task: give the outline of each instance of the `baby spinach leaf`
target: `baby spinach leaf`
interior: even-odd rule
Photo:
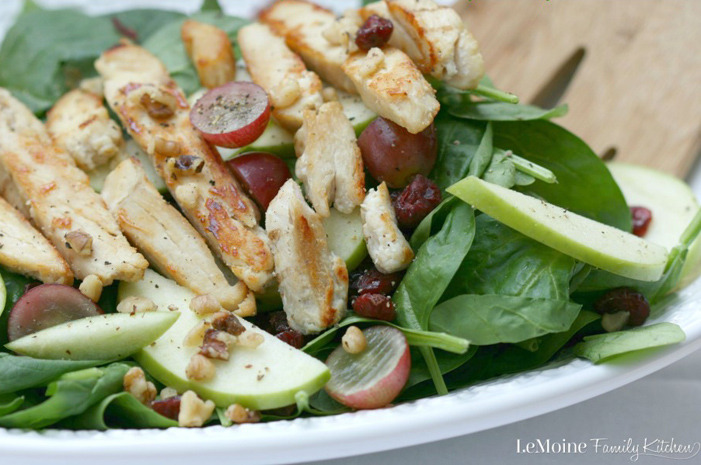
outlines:
[[[11,428],[25,428],[40,429],[68,417],[79,414],[106,397],[123,389],[123,377],[129,368],[126,364],[116,363],[100,369],[92,368],[66,374],[48,386],[46,394],[50,397],[40,404],[0,417],[0,426]]]
[[[159,428],[178,427],[178,422],[161,415],[154,410],[144,405],[128,392],[120,392],[109,395],[79,415],[68,418],[60,426],[73,429],[83,429],[106,430],[112,428]]]
[[[444,222],[447,215],[453,207],[454,203],[461,201],[451,195],[447,195],[438,206],[431,211],[419,224],[414,231],[410,239],[410,244],[413,250],[418,250],[423,243],[433,234],[437,233],[440,227]]]
[[[43,386],[54,380],[63,374],[77,370],[100,365],[107,362],[101,361],[85,361],[51,360],[36,359],[29,357],[12,355],[5,353],[0,353],[0,394],[9,393],[31,388]]]
[[[185,19],[181,19],[167,24],[155,32],[144,42],[143,46],[159,58],[164,64],[173,78],[188,96],[201,87],[197,73],[186,52],[179,32]],[[234,47],[236,47],[236,36],[239,29],[249,22],[241,18],[224,15],[216,11],[205,11],[191,16],[192,19],[219,27],[227,33]]]
[[[549,119],[563,116],[567,114],[568,108],[566,104],[550,109],[543,109],[535,106],[523,104],[516,104],[492,101],[469,102],[464,100],[455,102],[449,100],[446,109],[452,115],[461,118],[474,120],[493,121],[522,121],[544,119]]]
[[[526,122],[493,122],[494,145],[511,151],[553,172],[559,182],[553,184],[535,183],[520,190],[582,215],[626,231],[631,231],[631,215],[622,193],[604,164],[594,152],[579,138],[563,128],[549,121],[528,121]]]
[[[0,395],[0,417],[11,413],[15,411],[21,407],[24,401],[24,397],[11,394]]]
[[[470,175],[481,177],[489,164],[493,154],[493,131],[491,123],[488,122],[485,129],[482,139],[470,162],[468,173],[464,173],[465,176]]]
[[[416,254],[416,258],[408,269],[393,298],[397,314],[397,320],[401,326],[413,329],[427,329],[431,312],[452,279],[470,248],[475,233],[474,213],[472,208],[462,203],[456,203],[448,215],[440,231],[425,241]],[[439,394],[447,393],[432,349],[422,346],[421,350]]]
[[[108,14],[104,16],[112,21],[116,20],[125,27],[134,31],[137,35],[137,42],[142,43],[150,37],[155,32],[165,25],[172,22],[185,17],[183,13],[172,11],[156,9],[135,9]]]
[[[488,132],[486,123],[461,120],[441,113],[434,121],[436,129],[438,143],[437,160],[429,177],[443,190],[466,176],[471,170],[478,171],[483,171],[489,163],[491,156],[491,132]],[[476,156],[473,168],[471,166]]]
[[[512,161],[508,158],[507,154],[504,150],[496,149],[493,154],[490,162],[482,177],[485,181],[497,184],[503,187],[510,188],[516,184],[516,168]]]
[[[531,239],[501,223],[486,214],[480,214],[476,219],[476,234],[469,252],[464,260],[445,294],[444,299],[463,294],[496,294],[526,297],[537,299],[567,300],[569,295],[569,280],[575,264],[574,259]]]
[[[684,341],[685,335],[682,329],[676,324],[666,322],[630,329],[623,331],[586,336],[583,341],[574,347],[574,354],[580,357],[586,358],[595,363],[603,362],[620,355],[636,351],[674,344]]]
[[[204,0],[201,7],[200,11],[204,12],[207,11],[222,12],[222,9],[218,1],[219,0]]]
[[[109,19],[105,17],[90,17],[76,10],[67,9],[59,10],[45,10],[32,8],[22,13],[7,33],[0,48],[0,86],[5,87],[37,114],[43,113],[62,95],[70,88],[69,84],[75,81],[77,77],[87,77],[95,72],[85,65],[95,59],[102,51],[116,43],[119,37]],[[86,76],[82,75],[87,70],[92,71]]]
[[[488,345],[505,342],[514,343],[550,333],[566,331],[577,317],[581,306],[566,300],[537,299],[493,294],[481,295],[467,294],[452,298],[436,306],[431,315],[430,326],[432,330],[446,332],[469,340],[476,345]]]
[[[437,393],[435,385],[431,382],[431,374],[423,357],[418,349],[412,349],[411,353],[412,363],[409,378],[402,392],[396,400],[398,402],[409,401],[436,394]],[[445,352],[438,352],[435,354],[437,363],[441,374],[445,375],[465,364],[477,353],[478,346],[471,346],[469,350],[463,354],[456,354]]]

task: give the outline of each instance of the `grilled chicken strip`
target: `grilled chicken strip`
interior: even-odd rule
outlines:
[[[70,285],[73,283],[73,275],[67,263],[48,240],[38,231],[16,210],[0,196],[0,264],[11,271],[35,278],[45,283],[54,283]]]
[[[94,192],[89,184],[87,175],[77,167],[69,155],[54,145],[43,125],[25,106],[4,89],[0,89],[0,163],[9,174],[24,202],[29,202],[29,212],[33,221],[67,261],[76,277],[82,279],[91,274],[96,275],[107,286],[115,280],[136,281],[141,279],[148,263],[127,241],[99,195]]]
[[[340,43],[334,44],[328,40],[329,32],[334,30],[336,17],[333,12],[310,2],[302,0],[282,0],[274,3],[260,14],[259,19],[270,26],[276,34],[283,36],[291,49],[300,55],[306,64],[320,76],[335,87],[350,93],[357,93],[355,87],[342,70],[342,66],[348,55],[348,49]]]
[[[200,296],[230,286],[216,263],[214,257],[203,239],[184,217],[173,206],[166,202],[147,177],[138,160],[131,158],[120,163],[107,177],[101,194],[123,232],[129,239],[159,272],[191,290]]]
[[[375,189],[368,191],[361,207],[361,216],[363,224],[363,231],[366,241],[369,255],[379,271],[386,274],[396,272],[407,268],[415,256],[412,249],[399,229],[388,189],[384,182]]]
[[[100,96],[81,89],[75,89],[62,96],[48,113],[46,128],[56,145],[67,152],[81,169],[88,171],[106,163],[121,151],[124,144],[121,131],[117,124],[110,118]]]
[[[127,43],[123,43],[103,53],[96,63],[97,70],[103,76],[106,100],[118,116],[131,135],[149,155],[158,173],[165,181],[171,193],[182,209],[185,215],[234,274],[255,292],[261,290],[272,276],[274,262],[266,233],[258,224],[258,210],[242,190],[215,150],[207,144],[192,126],[189,119],[189,107],[182,93],[159,60],[143,48]]]
[[[272,244],[279,287],[288,321],[292,328],[306,334],[318,332],[338,322],[345,314],[348,285],[348,274],[344,261],[330,251],[321,219],[307,204],[302,195],[301,190],[294,180],[288,180],[271,202],[266,213],[266,224]]]
[[[299,157],[295,167],[297,177],[304,183],[306,193],[317,213],[323,217],[329,216],[329,208],[332,202],[339,211],[349,214],[362,203],[365,195],[365,180],[361,153],[358,146],[353,126],[343,112],[343,106],[337,101],[325,103],[317,110],[305,110],[303,127],[295,134],[295,149]]]
[[[187,52],[197,71],[199,79],[203,86],[211,89],[235,80],[236,64],[231,42],[226,32],[212,25],[192,20],[186,20],[183,24],[181,30],[181,36]]]
[[[402,50],[409,55],[421,71],[460,89],[471,89],[477,86],[484,73],[484,65],[478,44],[454,9],[437,4],[432,0],[386,0],[368,5],[359,11],[365,19],[373,13],[392,20],[394,27],[389,44]]]
[[[303,111],[307,108],[317,108],[324,102],[321,94],[322,86],[321,80],[315,73],[307,70],[302,60],[286,46],[284,39],[274,34],[267,25],[254,23],[240,29],[238,33],[238,41],[247,69],[251,76],[253,82],[263,87],[270,96],[273,108],[272,113],[275,119],[286,129],[293,131],[301,127]]]
[[[409,57],[398,49],[390,47],[372,48],[366,53],[356,53],[350,56],[343,66],[344,70],[355,85],[365,105],[379,115],[396,123],[414,134],[422,131],[431,124],[440,107],[439,103],[435,96],[435,91]]]
[[[23,215],[28,218],[30,217],[29,207],[28,206],[22,197],[19,191],[12,180],[10,174],[6,171],[0,162],[0,197],[2,197]]]

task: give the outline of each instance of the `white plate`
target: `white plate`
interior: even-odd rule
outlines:
[[[202,429],[138,430],[115,430],[104,432],[80,432],[58,431],[30,432],[0,429],[1,463],[44,464],[62,461],[75,465],[99,463],[103,465],[130,463],[168,463],[173,465],[214,460],[235,460],[244,463],[289,463],[349,456],[415,445],[484,430],[556,410],[599,395],[636,380],[676,361],[701,347],[701,315],[697,304],[701,299],[701,280],[678,295],[661,317],[653,318],[650,322],[668,321],[679,324],[687,334],[687,340],[682,344],[596,366],[582,360],[572,360],[522,374],[501,378],[437,398],[430,398],[384,410],[360,412],[335,416],[241,426],[234,428],[211,427]],[[192,11],[198,2],[161,2],[140,0],[120,3],[92,1],[89,10],[94,13],[155,4]],[[0,3],[0,36],[19,6],[19,1]],[[234,4],[238,11],[252,11],[247,2],[239,1]],[[53,0],[51,4],[81,4],[85,1]]]

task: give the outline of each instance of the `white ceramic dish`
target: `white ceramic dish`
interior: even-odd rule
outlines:
[[[701,347],[701,312],[698,308],[701,297],[701,280],[678,294],[661,316],[654,318],[650,322],[669,321],[679,324],[688,336],[683,344],[625,358],[613,363],[596,366],[582,360],[563,362],[523,374],[501,378],[438,398],[430,398],[384,410],[361,412],[336,416],[241,426],[231,429],[222,428],[154,430],[116,430],[104,432],[81,432],[59,431],[30,432],[0,429],[0,463],[42,464],[53,463],[89,464],[166,463],[173,465],[224,459],[244,463],[290,463],[356,455],[429,442],[484,430],[556,410],[599,395],[636,380],[676,361]],[[92,1],[88,11],[95,13],[139,6],[158,6],[192,11],[199,2],[164,2],[140,0],[125,2]],[[0,37],[18,8],[20,1],[0,3]],[[51,5],[86,4],[86,1],[54,0]],[[250,3],[239,0],[235,6],[251,12]]]

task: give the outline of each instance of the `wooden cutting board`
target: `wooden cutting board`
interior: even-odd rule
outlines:
[[[601,155],[616,150],[616,160],[645,164],[682,177],[688,173],[701,149],[701,0],[460,0],[456,6],[480,44],[488,73],[498,87],[518,95],[524,103],[554,104],[560,91],[565,90],[558,101],[570,104],[570,113],[559,122],[584,139]]]

